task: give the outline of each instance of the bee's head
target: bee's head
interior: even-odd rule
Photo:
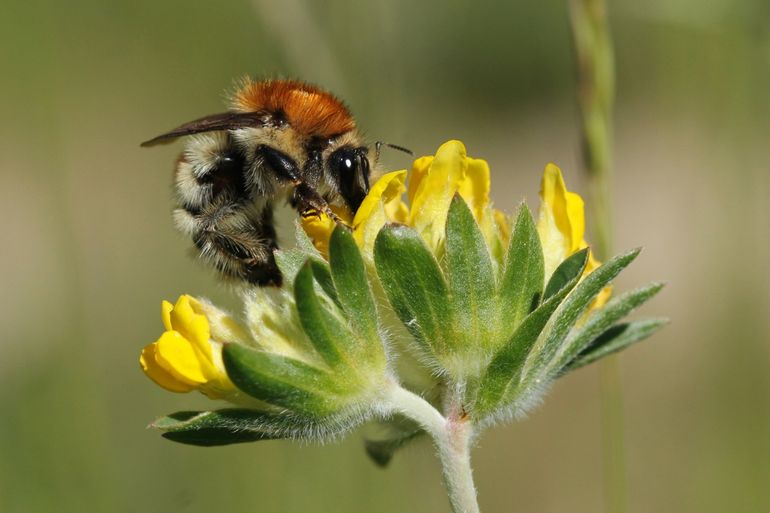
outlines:
[[[327,159],[327,167],[331,177],[337,184],[342,197],[353,212],[357,210],[370,188],[370,175],[369,150],[365,147],[342,146],[331,153]]]

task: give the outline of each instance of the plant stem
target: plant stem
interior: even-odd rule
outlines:
[[[437,409],[420,396],[404,388],[397,383],[393,383],[389,389],[390,410],[400,413],[414,421],[422,427],[429,435],[435,439],[442,437],[446,428],[446,420]]]
[[[581,117],[581,131],[583,148],[584,166],[589,180],[593,249],[599,259],[604,260],[610,257],[612,228],[611,217],[611,183],[612,113],[615,89],[613,48],[603,0],[570,0],[569,5],[577,75],[577,96]]]
[[[605,511],[612,513],[622,513],[627,510],[626,481],[626,474],[623,421],[623,395],[621,386],[618,356],[614,355],[599,361],[601,412],[601,430],[603,434],[603,462],[605,489]]]
[[[471,423],[464,420],[453,421],[449,419],[446,424],[446,431],[442,440],[437,442],[445,482],[448,492],[451,505],[454,513],[479,513],[475,486],[473,481],[472,470],[470,464],[470,443],[472,432]]]
[[[611,170],[612,120],[615,80],[613,48],[604,0],[569,0],[569,8],[577,72],[577,95],[581,116],[581,129],[583,146],[584,166],[588,179],[591,228],[593,241],[592,250],[601,261],[610,257],[612,249],[612,174]],[[622,394],[617,357],[611,356],[599,362],[604,462],[605,512],[620,513],[626,511],[625,467],[622,415]]]
[[[406,389],[395,383],[389,391],[390,409],[399,413],[415,421],[432,437],[438,451],[444,479],[453,513],[479,513],[475,487],[470,464],[470,444],[472,436],[472,426],[463,415],[456,416],[450,411],[449,418],[445,418],[441,413],[423,398]]]

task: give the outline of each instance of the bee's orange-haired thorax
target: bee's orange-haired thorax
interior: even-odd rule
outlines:
[[[242,112],[252,112],[265,111],[271,113],[281,113],[289,124],[298,132],[304,135],[323,138],[327,138],[345,133],[355,128],[355,122],[346,106],[335,96],[314,86],[299,81],[287,80],[268,80],[264,81],[247,81],[233,96],[233,109]]]

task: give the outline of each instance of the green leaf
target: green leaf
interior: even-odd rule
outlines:
[[[550,366],[554,357],[561,351],[564,340],[580,316],[602,289],[636,258],[640,251],[638,248],[613,258],[586,276],[568,296],[560,306],[549,326],[544,333],[545,337],[543,343],[533,349],[537,351],[530,360],[532,362],[525,379],[532,379],[544,369]]]
[[[326,265],[321,255],[303,229],[299,221],[295,221],[295,231],[296,247],[292,249],[288,250],[279,249],[274,252],[276,263],[284,278],[284,283],[292,283],[298,271],[307,260],[311,259],[314,263]],[[324,285],[323,277],[318,277],[319,284]],[[323,273],[323,269],[319,269],[319,273]],[[326,270],[328,275],[328,267]],[[329,295],[333,298],[333,294]],[[328,290],[324,289],[329,294]]]
[[[612,299],[602,308],[592,313],[583,325],[578,329],[571,332],[563,345],[558,361],[551,365],[552,372],[559,372],[562,367],[573,359],[580,353],[597,337],[636,308],[657,294],[664,285],[657,283],[653,283]]]
[[[589,364],[608,355],[619,351],[650,336],[668,323],[668,319],[647,319],[614,325],[594,340],[573,360],[563,368],[562,374]]]
[[[271,439],[285,438],[287,436],[278,433],[286,433],[285,424],[287,423],[285,417],[277,414],[245,409],[224,409],[215,411],[199,412],[190,411],[178,412],[159,419],[152,423],[151,427],[164,431],[162,436],[173,441],[190,445],[203,446],[217,446]]]
[[[314,348],[324,361],[331,367],[335,367],[344,360],[343,347],[352,345],[353,335],[344,323],[326,309],[317,296],[314,284],[314,276],[312,262],[307,262],[298,273],[294,283],[294,294],[298,315],[304,331],[313,344]]]
[[[453,315],[459,337],[457,350],[471,350],[479,345],[488,346],[496,330],[496,318],[495,283],[494,270],[486,242],[467,204],[459,195],[455,194],[449,209],[446,224],[445,261]]]
[[[334,286],[338,292],[340,303],[351,322],[364,340],[369,343],[368,350],[381,350],[379,335],[377,309],[369,285],[364,262],[352,234],[345,228],[337,226],[331,235],[329,256]]]
[[[278,250],[274,251],[274,256],[278,267],[283,277],[284,283],[291,283],[296,275],[300,268],[308,258],[308,254],[296,249],[292,249],[290,250]]]
[[[313,242],[302,227],[302,225],[299,219],[295,218],[294,223],[296,249],[308,257],[322,258],[321,254],[314,245]]]
[[[527,207],[523,204],[520,208],[508,249],[499,294],[499,300],[501,305],[502,325],[508,329],[515,329],[521,322],[538,304],[543,293],[544,279],[544,265],[542,248],[535,224]]]
[[[365,440],[365,449],[369,457],[380,467],[386,467],[390,462],[395,453],[409,443],[425,433],[420,429],[415,429],[407,433],[391,438],[379,440]]]
[[[374,252],[376,269],[384,290],[391,305],[402,322],[424,350],[429,354],[440,355],[446,353],[447,347],[452,347],[451,316],[448,301],[448,288],[437,262],[417,232],[405,226],[392,224],[384,226],[379,232],[375,241]]]
[[[589,248],[584,248],[564,260],[556,269],[549,280],[544,293],[543,302],[560,290],[567,283],[572,280],[575,276],[579,276],[583,273],[588,258]]]
[[[493,410],[502,402],[507,401],[510,396],[515,393],[521,379],[524,364],[539,336],[556,309],[579,281],[582,271],[578,269],[574,276],[525,318],[508,341],[493,357],[485,373],[479,382],[476,392],[477,396],[472,410],[473,416],[480,417]],[[587,252],[582,252],[584,266],[587,259]]]
[[[308,258],[308,261],[312,269],[312,273],[315,280],[318,283],[329,298],[339,305],[339,302],[329,266],[326,262],[315,258]]]
[[[237,387],[248,395],[269,403],[311,415],[324,415],[332,412],[339,408],[339,404],[337,394],[345,392],[344,387],[336,381],[334,376],[327,372],[295,359],[272,353],[256,350],[239,344],[231,343],[223,347],[222,356],[228,376]]]

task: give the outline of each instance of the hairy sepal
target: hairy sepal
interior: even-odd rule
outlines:
[[[176,442],[191,445],[209,447],[276,439],[288,439],[319,442],[324,442],[336,439],[370,419],[375,412],[372,408],[350,408],[328,417],[320,418],[298,414],[287,410],[277,411],[264,411],[241,408],[231,408],[212,411],[188,411],[178,412],[158,419],[149,426],[163,431],[163,437]]]
[[[356,395],[357,380],[350,382],[346,377],[292,358],[254,349],[237,344],[226,344],[223,349],[223,359],[228,376],[238,388],[250,396],[270,404],[310,416],[319,417],[330,415],[351,403]]]
[[[587,262],[588,250],[582,250],[562,264],[568,270],[559,274],[567,280],[561,280],[561,288],[551,293],[547,299],[528,315],[523,320],[510,338],[493,356],[485,372],[474,387],[469,388],[473,396],[468,399],[473,406],[471,412],[474,417],[481,418],[508,402],[510,397],[516,394],[521,384],[524,365],[541,333],[557,308],[578,282]]]
[[[426,433],[420,429],[416,428],[411,431],[390,438],[376,439],[367,439],[364,441],[367,454],[375,464],[383,468],[387,466],[398,451]]]
[[[632,311],[653,297],[662,289],[663,285],[658,283],[654,283],[626,293],[611,300],[603,307],[591,313],[586,321],[577,328],[572,330],[563,343],[558,356],[548,367],[548,374],[559,374],[564,366],[577,357],[591,342]]]
[[[413,420],[397,414],[386,419],[380,420],[367,426],[364,436],[364,444],[367,454],[378,466],[383,467],[387,466],[397,452],[427,433]]]
[[[274,251],[274,256],[278,267],[283,277],[285,283],[292,283],[303,264],[309,259],[319,263],[323,262],[323,258],[303,229],[298,221],[295,221],[295,238],[296,246],[288,250],[280,249]]]
[[[640,249],[634,249],[611,259],[589,274],[581,281],[559,306],[530,353],[525,364],[522,379],[523,387],[532,382],[538,383],[547,380],[550,369],[561,357],[567,349],[567,336],[583,313],[598,294],[607,285],[627,266],[639,255]]]
[[[332,304],[325,304],[321,297],[315,292],[313,263],[309,261],[299,270],[294,283],[294,297],[298,315],[304,331],[312,343],[316,351],[323,361],[332,369],[341,366],[349,365],[353,348],[356,344],[355,336],[348,327],[344,319],[337,315]]]
[[[544,281],[544,262],[543,251],[536,227],[528,208],[522,205],[517,216],[514,229],[506,255],[502,276],[498,292],[500,305],[501,324],[508,337],[518,327],[528,314],[538,306],[543,295]]]
[[[163,431],[163,437],[173,441],[189,445],[204,446],[218,446],[288,437],[288,430],[282,429],[280,425],[281,421],[275,414],[246,409],[239,409],[234,408],[205,412],[189,411],[177,412],[158,419],[149,426]]]
[[[348,318],[351,325],[362,342],[359,346],[355,356],[360,358],[384,360],[384,349],[381,341],[377,309],[368,278],[364,261],[352,235],[345,227],[337,226],[332,234],[330,242],[330,256],[331,276],[340,306]]]
[[[390,304],[399,318],[416,342],[420,353],[440,367],[442,360],[451,355],[451,348],[455,346],[450,307],[448,286],[437,261],[417,232],[404,225],[391,224],[383,227],[377,235],[374,248],[374,257],[377,274]]]
[[[453,335],[451,339],[453,345],[447,349],[455,354],[456,360],[478,361],[483,353],[493,346],[498,330],[498,303],[495,299],[495,272],[487,244],[482,233],[467,204],[459,195],[455,194],[449,209],[446,224],[445,255],[444,261],[448,285]],[[473,369],[460,368],[467,372]]]
[[[604,357],[622,350],[631,345],[647,338],[667,324],[670,320],[661,318],[662,319],[646,319],[617,324],[609,328],[595,339],[575,358],[561,370],[561,375],[594,362]]]

